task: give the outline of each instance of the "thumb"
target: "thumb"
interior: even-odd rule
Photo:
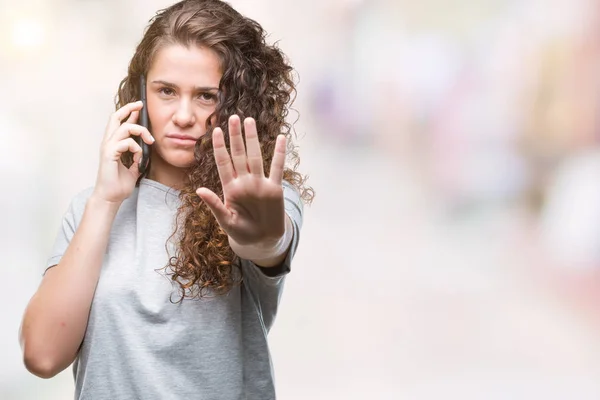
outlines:
[[[227,220],[230,215],[230,212],[216,194],[210,190],[203,187],[196,190],[196,194],[205,202],[212,212],[220,226],[223,228]]]
[[[140,161],[135,161],[135,157],[134,159],[130,166],[129,165],[129,170],[134,173],[139,173],[140,171]]]
[[[141,175],[139,169],[139,159],[137,162],[134,160],[129,168],[129,170],[136,179]]]

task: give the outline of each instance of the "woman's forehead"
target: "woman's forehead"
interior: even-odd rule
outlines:
[[[148,74],[149,80],[160,80],[170,82],[180,87],[190,86],[213,87],[218,87],[222,74],[220,60],[216,52],[206,47],[202,47],[193,45],[189,46],[185,46],[178,44],[172,44],[161,48],[157,51]]]

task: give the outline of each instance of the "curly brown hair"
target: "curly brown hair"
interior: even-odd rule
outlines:
[[[285,121],[295,96],[294,71],[279,48],[266,43],[266,33],[258,23],[241,15],[226,3],[218,0],[184,0],[158,12],[151,20],[130,62],[127,76],[121,81],[115,101],[117,109],[140,98],[138,84],[141,74],[146,75],[159,49],[169,45],[202,46],[212,49],[219,57],[223,73],[219,86],[219,99],[216,109],[206,121],[206,133],[195,145],[195,163],[188,169],[186,181],[179,194],[181,202],[175,220],[175,230],[169,240],[177,236],[176,254],[171,256],[165,269],[170,269],[171,280],[179,284],[180,302],[185,298],[200,298],[210,293],[225,294],[243,278],[239,272],[239,260],[229,246],[227,235],[220,227],[209,208],[194,192],[202,186],[214,191],[223,201],[223,192],[213,154],[212,131],[218,126],[224,131],[228,149],[228,116],[238,114],[240,118],[251,117],[255,119],[264,160],[265,173],[269,172],[277,134],[283,134],[287,137],[289,166],[284,170],[284,179],[295,187],[305,203],[310,203],[314,195],[313,189],[305,185],[306,177],[297,172],[299,157],[291,136],[292,125]],[[125,153],[122,161],[129,167],[132,162],[132,153]],[[151,170],[151,161],[144,176]]]

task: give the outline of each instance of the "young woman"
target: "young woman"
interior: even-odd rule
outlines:
[[[25,365],[35,375],[49,379],[73,363],[77,399],[274,399],[275,393],[267,335],[274,321],[284,281],[299,240],[303,203],[312,201],[312,189],[304,185],[304,176],[297,172],[298,156],[291,142],[290,125],[284,121],[295,90],[291,69],[280,50],[265,43],[265,33],[259,24],[241,15],[219,0],[185,0],[156,13],[137,48],[117,94],[117,111],[111,116],[102,143],[99,169],[95,185],[74,197],[66,213],[41,284],[25,311],[20,333]],[[136,123],[141,109],[140,76],[145,78],[150,130]],[[131,136],[139,137],[150,147],[150,161],[143,175],[138,169],[143,148]],[[285,168],[286,152],[292,160],[292,168]]]

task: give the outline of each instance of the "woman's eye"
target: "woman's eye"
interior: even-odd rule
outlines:
[[[164,87],[166,88],[161,88],[159,91],[160,93],[165,95],[170,96],[174,94],[174,91],[170,88],[168,88]]]
[[[199,97],[203,102],[212,103],[216,102],[216,95],[209,93],[201,93]]]

